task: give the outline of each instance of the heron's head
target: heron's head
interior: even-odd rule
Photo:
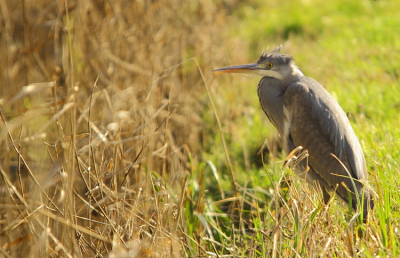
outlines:
[[[241,73],[251,75],[266,76],[275,78],[281,81],[291,79],[293,76],[302,75],[302,74],[295,65],[291,56],[282,54],[278,54],[281,48],[280,46],[275,48],[270,52],[267,51],[263,52],[257,63],[227,67],[218,69],[213,71],[221,73]]]

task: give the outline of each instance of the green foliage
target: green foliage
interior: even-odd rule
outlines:
[[[294,56],[299,67],[304,73],[320,82],[338,101],[347,114],[362,145],[370,174],[369,181],[379,196],[370,227],[376,228],[383,245],[383,249],[373,247],[373,239],[362,234],[356,236],[361,239],[357,248],[363,248],[365,256],[384,255],[396,255],[399,243],[398,226],[400,222],[399,204],[400,198],[398,191],[400,185],[398,161],[400,157],[399,141],[400,137],[400,82],[399,78],[400,42],[399,33],[400,17],[396,14],[400,7],[400,1],[317,1],[259,1],[255,0],[244,3],[235,11],[236,23],[232,23],[232,34],[246,42],[247,50],[243,63],[255,62],[264,48],[283,44],[283,52]],[[278,211],[280,206],[294,198],[293,191],[289,189],[290,195],[284,196],[285,184],[280,183],[281,199],[276,204],[275,188],[273,184],[279,181],[282,156],[277,152],[265,155],[257,154],[265,139],[271,144],[277,135],[258,103],[256,88],[259,78],[244,78],[239,75],[225,75],[218,80],[218,95],[225,99],[218,103],[218,114],[222,119],[223,129],[228,145],[227,150],[222,149],[220,134],[215,134],[214,146],[203,156],[218,163],[218,173],[226,175],[224,187],[229,184],[228,167],[222,152],[227,151],[231,158],[237,183],[243,187],[241,193],[254,190],[251,201],[255,203],[256,208],[251,220],[254,232],[252,236],[259,245],[256,252],[250,252],[246,245],[239,247],[242,253],[250,254],[254,257],[262,257],[270,255],[274,252],[260,237],[260,232],[265,232],[269,228],[273,228],[274,220],[267,211]],[[318,198],[313,201],[315,205],[309,216],[309,222],[304,223],[304,217],[294,212],[288,225],[292,225],[292,238],[280,238],[278,248],[281,255],[297,252],[301,257],[310,255],[310,239],[315,237],[315,230],[327,233],[326,237],[341,238],[341,232],[355,232],[357,228],[365,232],[365,225],[359,224],[353,229],[348,223],[354,213],[339,202],[332,203],[327,216],[332,216],[329,220],[321,223],[321,213],[326,214]],[[350,251],[343,238],[343,244],[331,243],[338,249],[332,255],[339,256]],[[340,228],[329,233],[330,227],[323,224],[337,223]],[[326,241],[313,243],[321,253]],[[255,165],[262,159],[266,162],[264,167]],[[254,189],[266,189],[262,194]]]

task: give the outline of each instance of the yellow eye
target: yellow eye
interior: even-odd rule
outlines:
[[[271,63],[269,63],[267,64],[268,68],[272,68],[273,66],[273,64]]]

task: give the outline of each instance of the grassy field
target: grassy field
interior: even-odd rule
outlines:
[[[60,1],[44,0],[4,1],[0,2],[0,114],[0,257],[377,257],[395,257],[399,255],[400,231],[399,191],[400,79],[400,1],[325,1],[321,0],[283,1],[213,1],[205,0],[183,1]],[[320,82],[338,101],[348,116],[364,151],[369,172],[369,183],[376,193],[376,206],[366,225],[353,218],[354,212],[337,199],[324,206],[321,195],[293,176],[291,171],[282,169],[284,154],[279,136],[259,106],[256,88],[260,78],[237,75],[216,76],[212,71],[224,66],[256,62],[263,49],[283,45],[282,53],[291,54],[304,74]]]

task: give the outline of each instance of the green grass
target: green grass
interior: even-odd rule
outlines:
[[[362,256],[389,255],[396,256],[399,243],[398,227],[399,222],[399,166],[400,90],[399,75],[400,35],[397,29],[400,24],[400,19],[396,14],[400,6],[400,1],[387,2],[381,1],[334,1],[328,3],[324,1],[253,1],[242,5],[234,13],[239,19],[230,31],[247,44],[248,57],[240,62],[247,63],[256,61],[262,49],[282,44],[283,52],[293,55],[298,66],[306,75],[319,81],[338,101],[344,110],[350,114],[350,120],[365,153],[369,174],[369,180],[374,189],[378,190],[377,179],[383,200],[383,206],[378,201],[373,216],[373,221],[368,227],[377,231],[383,246],[372,247],[373,238],[364,235],[357,240],[356,249],[361,251]],[[262,167],[256,167],[252,161],[250,168],[246,167],[246,154],[256,155],[255,150],[259,150],[265,137],[270,140],[277,135],[260,108],[256,94],[256,87],[259,79],[237,75],[225,75],[218,79],[218,95],[233,96],[218,106],[219,117],[223,117],[223,125],[230,128],[225,134],[228,144],[227,150],[234,161],[236,179],[241,186],[246,185],[253,190],[259,188],[272,191],[274,187],[266,175],[270,173],[276,182],[280,174],[280,161],[284,156],[276,156]],[[294,237],[280,239],[279,254],[297,253],[301,256],[312,256],[312,248],[304,243],[315,237],[307,224],[312,222],[318,224],[315,219],[309,221],[293,217],[288,223]],[[350,218],[342,203],[336,202],[331,205],[329,212],[330,219],[336,223],[340,230],[335,232],[318,228],[324,236],[321,241],[325,240],[329,237],[340,238],[342,233],[347,227]],[[253,223],[257,224],[263,221],[263,229],[273,227],[274,223],[268,214],[257,211]],[[221,163],[222,148],[217,138],[211,152],[202,156]],[[256,205],[265,209],[273,208],[271,196],[263,194],[256,194]],[[226,174],[226,168],[223,163],[219,166],[221,174]],[[233,60],[221,65],[239,65]],[[317,249],[322,252],[324,243],[320,242]],[[317,213],[321,211],[321,203],[317,204]],[[264,244],[257,241],[262,250],[268,240]],[[366,230],[364,225],[357,224],[356,228],[360,227]],[[291,197],[287,196],[283,198],[290,202]],[[260,232],[260,228],[255,227],[256,234]],[[342,256],[339,250],[335,255]],[[261,252],[254,255],[262,257]],[[248,249],[243,245],[243,252]]]

